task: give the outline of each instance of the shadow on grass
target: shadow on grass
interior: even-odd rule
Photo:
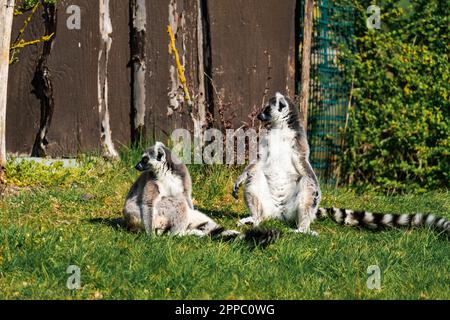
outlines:
[[[196,207],[195,209],[200,211],[200,212],[204,213],[211,218],[237,218],[238,216],[238,214],[234,212],[218,210],[212,210],[201,207]]]
[[[92,219],[88,219],[89,223],[95,224],[99,224],[108,226],[116,230],[128,230],[128,229],[125,224],[125,222],[123,218],[90,218]]]
[[[105,225],[117,230],[129,230],[125,223],[125,220],[122,218],[92,218],[87,220],[89,223],[96,224]],[[218,218],[236,218],[238,214],[231,212],[212,210],[208,210],[204,208],[195,208],[204,213],[208,216],[213,219]]]
[[[260,233],[261,229],[257,228],[252,230],[248,230],[249,235],[251,234],[250,238],[243,242],[247,244],[246,249],[251,250],[258,248],[265,248],[274,242],[280,237],[281,233],[277,230],[270,231],[271,233],[269,240],[260,242],[265,235]],[[92,218],[87,220],[89,223],[96,224],[104,225],[112,228],[116,230],[123,230],[138,234],[145,236],[144,232],[136,230],[129,230],[125,224],[124,218]],[[214,241],[233,242],[242,240],[238,240],[233,236],[224,236],[220,237],[210,236],[209,238]],[[216,217],[227,217],[231,215],[225,212],[217,211],[212,211],[207,213],[213,215]]]

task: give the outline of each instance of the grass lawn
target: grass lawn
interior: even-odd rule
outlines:
[[[279,241],[265,249],[251,249],[238,241],[225,243],[207,238],[149,237],[144,234],[133,234],[116,227],[115,219],[120,218],[125,194],[138,174],[133,168],[137,153],[131,153],[120,162],[109,164],[95,158],[84,158],[79,168],[46,167],[32,163],[7,164],[8,195],[0,199],[0,299],[61,299],[65,298],[98,299],[257,299],[450,299],[450,248],[447,240],[426,229],[373,232],[341,226],[327,220],[315,222],[314,228],[320,235],[316,237],[285,232]],[[415,212],[432,213],[450,218],[450,194],[444,191],[396,196],[386,196],[373,193],[360,194],[346,189],[323,189],[323,205],[384,212],[405,213]],[[233,182],[239,171],[225,166],[191,166],[195,205],[228,227],[234,227],[237,219],[247,214],[242,198],[237,202],[230,195]],[[66,286],[67,277],[66,270],[69,265],[78,265],[81,271],[81,289],[69,290]],[[378,265],[381,271],[381,288],[373,291],[367,288],[367,268],[372,265]],[[265,225],[276,226],[287,232],[287,226],[277,222],[269,222]]]

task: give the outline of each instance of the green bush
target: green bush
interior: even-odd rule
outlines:
[[[373,1],[353,1],[357,16],[356,33],[357,53],[346,53],[346,59],[350,60],[351,67],[348,71],[353,80],[352,105],[350,112],[350,125],[346,132],[347,147],[343,159],[343,167],[347,182],[359,185],[368,184],[385,191],[397,191],[439,188],[447,188],[450,181],[450,138],[450,107],[449,100],[450,84],[449,47],[450,39],[449,2],[437,0],[420,0],[410,4],[406,1],[378,1],[381,11],[381,20],[382,28],[378,30],[368,30],[365,23],[366,9]]]

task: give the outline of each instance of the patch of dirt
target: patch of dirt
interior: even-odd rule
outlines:
[[[87,193],[88,194],[83,194],[81,197],[82,200],[85,201],[89,201],[95,199],[95,195],[94,195]]]
[[[23,191],[28,191],[32,189],[28,187],[21,187],[14,185],[8,185],[6,181],[6,174],[4,168],[0,168],[0,199],[2,199],[8,197],[12,197],[17,196]]]
[[[28,191],[31,189],[28,187],[21,187],[13,185],[8,185],[1,183],[0,184],[0,199],[2,199],[8,197],[12,197],[17,196],[23,191]]]

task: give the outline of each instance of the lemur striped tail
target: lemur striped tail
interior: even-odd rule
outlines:
[[[419,213],[415,214],[400,214],[402,215],[393,214],[373,213],[365,211],[356,211],[348,209],[334,208],[319,208],[317,215],[319,217],[329,217],[338,223],[353,226],[359,226],[374,229],[389,227],[403,227],[426,226],[436,229],[440,233],[450,236],[450,220],[430,214],[423,214]]]
[[[222,227],[218,227],[210,232],[210,236],[214,238],[219,238],[226,241],[234,239],[238,239],[243,240],[249,244],[248,245],[265,247],[275,242],[281,235],[281,231],[274,229],[253,228],[246,231],[242,233],[234,230],[227,230]]]
[[[242,239],[253,245],[265,247],[275,242],[281,235],[281,231],[276,229],[253,228],[246,231],[240,235],[240,239]]]

